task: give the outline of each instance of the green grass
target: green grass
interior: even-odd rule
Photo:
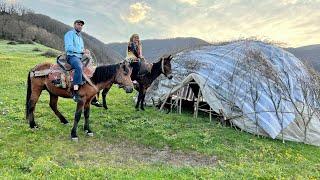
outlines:
[[[313,146],[291,142],[282,143],[281,141],[259,137],[227,127],[223,127],[216,123],[210,123],[207,117],[195,119],[187,113],[181,115],[161,113],[150,107],[144,112],[134,110],[133,94],[126,94],[116,87],[112,88],[108,96],[109,107],[107,111],[95,107],[91,107],[91,128],[95,133],[95,137],[86,137],[82,130],[83,118],[80,122],[78,133],[80,139],[78,143],[71,142],[69,138],[71,125],[65,126],[60,124],[58,119],[49,107],[48,93],[44,91],[37,105],[35,116],[40,129],[34,131],[30,130],[24,118],[25,107],[26,83],[28,70],[41,62],[48,61],[53,62],[55,58],[49,59],[39,55],[43,52],[31,51],[36,47],[43,51],[50,49],[40,45],[6,45],[7,41],[0,41],[0,178],[27,179],[33,178],[68,179],[102,179],[106,178],[117,179],[178,179],[209,179],[235,179],[239,178],[252,179],[260,178],[267,179],[316,179],[320,178],[320,148]],[[166,161],[160,158],[159,162],[151,158],[161,157],[160,152],[167,152],[174,157],[182,154],[186,157],[204,159],[214,157],[218,160],[212,164],[205,163],[201,166],[191,166],[184,163],[188,158]],[[59,103],[59,109],[72,124],[75,104],[72,100],[60,98]]]

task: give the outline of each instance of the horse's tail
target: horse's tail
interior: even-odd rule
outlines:
[[[30,71],[28,74],[27,83],[27,87],[26,102],[26,113],[25,111],[26,115],[26,120],[28,117],[29,102],[31,95],[31,90],[32,92],[31,87],[31,82]]]

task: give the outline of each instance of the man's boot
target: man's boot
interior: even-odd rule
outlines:
[[[77,90],[73,92],[73,100],[78,103],[79,102],[82,100],[80,95],[79,94],[78,90]]]

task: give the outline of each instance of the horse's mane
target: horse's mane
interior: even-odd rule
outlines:
[[[103,82],[108,80],[112,78],[116,73],[120,66],[120,64],[116,64],[112,65],[108,65],[98,66],[95,71],[91,79],[95,84]]]

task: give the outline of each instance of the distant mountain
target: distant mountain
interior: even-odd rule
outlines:
[[[296,56],[298,58],[303,61],[304,61],[309,64],[313,67],[320,72],[320,44],[316,44],[318,45],[312,45],[295,48],[287,48],[286,50],[290,52]]]
[[[65,24],[49,17],[45,15],[35,13],[29,10],[21,8],[22,7],[8,6],[11,8],[5,8],[4,4],[0,4],[0,38],[17,41],[24,41],[29,42],[33,41],[47,46],[55,49],[63,51],[63,38],[65,33],[73,28]],[[91,50],[94,54],[99,62],[105,64],[111,64],[119,62],[124,59],[117,53],[111,49],[107,47],[104,43],[93,37],[85,33],[82,33],[85,45],[85,47]]]
[[[170,54],[178,52],[185,49],[198,47],[201,46],[205,45],[209,45],[209,43],[203,40],[197,38],[187,37],[186,38],[182,38],[162,39],[158,39],[142,40],[143,50],[143,55],[149,62],[153,62],[157,61],[160,57],[166,54]],[[112,49],[117,52],[123,56],[126,56],[127,46],[127,42],[123,43],[112,43],[105,45],[108,47]]]

